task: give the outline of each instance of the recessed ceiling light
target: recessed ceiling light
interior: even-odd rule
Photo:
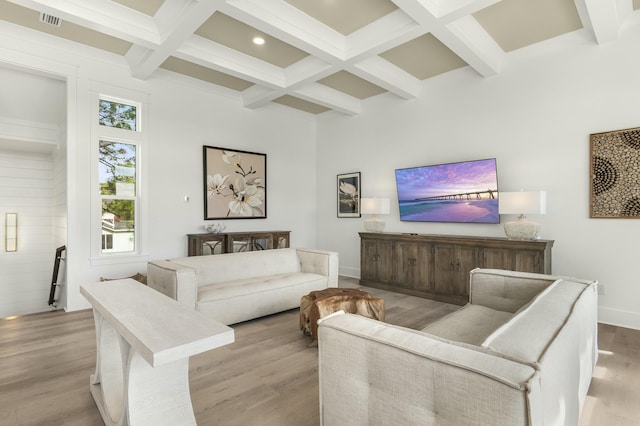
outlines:
[[[263,37],[257,36],[253,38],[253,43],[257,45],[263,45],[265,43],[265,39]]]

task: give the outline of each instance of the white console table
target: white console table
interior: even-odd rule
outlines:
[[[234,330],[215,321],[132,279],[124,279],[82,285],[80,291],[93,307],[96,332],[97,348],[96,371],[90,378],[90,391],[106,425],[130,426],[149,425],[196,425],[189,390],[189,357],[234,342]]]

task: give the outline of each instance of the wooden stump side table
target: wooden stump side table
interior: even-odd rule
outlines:
[[[332,313],[342,310],[346,312],[363,316],[381,321],[384,321],[384,299],[374,297],[369,293],[360,289],[348,288],[328,288],[320,291],[313,291],[301,298],[300,307],[300,329],[307,335],[311,336],[313,340],[312,345],[317,342],[317,324],[318,320],[327,316]]]

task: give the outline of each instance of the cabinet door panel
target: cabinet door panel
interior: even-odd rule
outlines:
[[[252,251],[252,237],[249,233],[245,235],[234,235],[228,237],[228,243],[227,252],[231,253]]]
[[[469,274],[471,270],[480,266],[480,262],[478,260],[478,249],[475,247],[460,246],[456,252],[457,255],[455,269],[457,276],[454,288],[454,295],[458,296],[462,296],[468,300],[469,294]]]
[[[434,291],[439,294],[463,297],[467,298],[469,294],[469,271],[479,266],[477,253],[477,249],[473,247],[469,247],[452,245],[445,245],[435,244],[434,249]]]
[[[217,240],[211,239],[202,240],[201,255],[206,255],[219,254],[224,253],[224,240],[225,239],[221,238]]]
[[[361,240],[361,280],[376,281],[377,279],[377,241],[365,240]]]
[[[412,288],[411,284],[415,279],[416,272],[415,268],[415,264],[417,260],[417,245],[415,244],[403,242],[396,243],[396,249],[394,252],[394,264],[396,265],[395,276],[395,281],[397,285],[407,288]]]
[[[544,263],[542,260],[542,256],[541,252],[537,251],[523,250],[519,250],[515,252],[515,265],[514,270],[519,271],[525,272],[529,272],[544,273]]]
[[[500,248],[483,248],[483,258],[482,267],[486,268],[501,269],[512,270],[514,266],[514,258],[513,251],[508,249]]]
[[[394,253],[395,279],[397,284],[408,289],[424,292],[431,292],[430,277],[430,245],[426,244],[400,242],[396,244]]]
[[[251,250],[253,251],[260,250],[264,250],[273,249],[272,238],[271,236],[256,236],[252,238],[251,245]]]
[[[447,245],[435,244],[434,249],[434,292],[438,294],[450,295],[453,294],[455,275],[455,247],[451,245]]]
[[[377,269],[378,281],[382,283],[393,283],[393,242],[385,241],[379,241],[377,247]]]
[[[387,283],[393,282],[393,242],[385,241],[376,241],[362,240],[361,245],[361,279],[374,282]]]
[[[289,241],[289,234],[287,233],[275,233],[273,236],[274,241],[274,245],[273,247],[274,249],[287,248],[290,246]]]

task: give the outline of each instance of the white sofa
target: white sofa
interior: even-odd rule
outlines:
[[[350,314],[335,314],[319,321],[319,372],[321,425],[505,425],[577,425],[597,359],[597,297],[596,282],[563,277],[498,270],[475,269],[470,276],[470,301],[468,305],[419,331],[391,325]]]
[[[202,256],[150,261],[147,267],[147,278],[148,286],[226,325],[232,324],[299,307],[301,297],[311,291],[324,289],[328,287],[338,287],[338,254],[334,252],[297,248],[280,249]]]

